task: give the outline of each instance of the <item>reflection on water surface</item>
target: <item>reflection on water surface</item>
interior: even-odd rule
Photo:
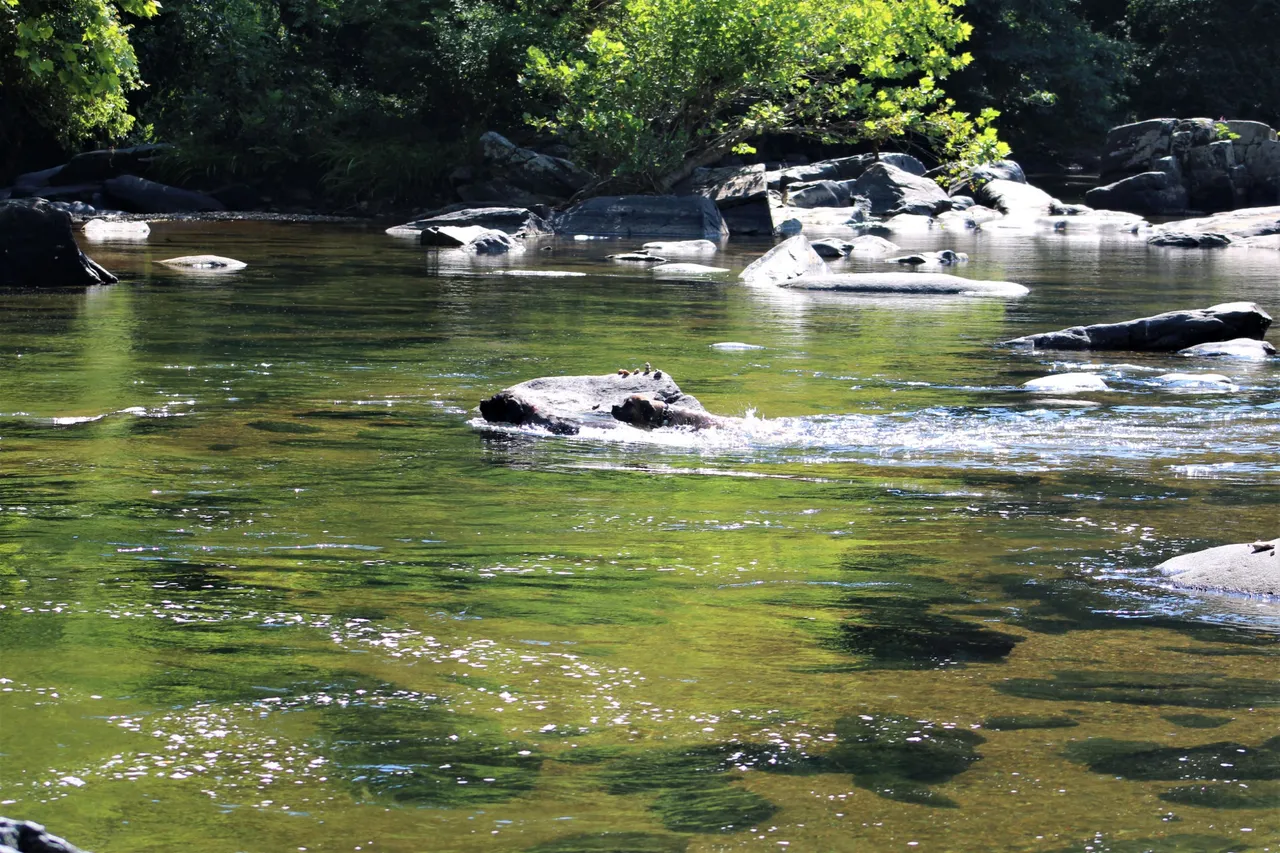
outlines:
[[[974,258],[962,274],[1027,283],[1023,300],[881,299],[665,280],[600,260],[618,246],[572,244],[487,263],[458,262],[369,230],[311,226],[162,224],[146,242],[95,249],[123,283],[82,293],[2,293],[0,369],[0,813],[38,820],[92,850],[691,851],[723,850],[1204,851],[1277,850],[1280,605],[1166,591],[1149,569],[1176,552],[1274,534],[1280,506],[1280,364],[1194,362],[1174,356],[1025,354],[990,345],[1027,332],[1246,298],[1280,310],[1270,253],[1157,250],[1118,237],[923,235],[906,249],[960,248]],[[566,439],[478,424],[475,403],[502,387],[537,375],[602,372],[651,361],[737,426],[714,432],[601,430]],[[1029,378],[1065,371],[1097,372],[1112,390],[1048,402],[1016,389]],[[236,275],[189,278],[151,261],[197,251],[240,257],[251,265]],[[1226,373],[1235,387],[1220,393],[1178,393],[1151,380],[1172,371]],[[741,268],[760,246],[732,246],[723,265]]]

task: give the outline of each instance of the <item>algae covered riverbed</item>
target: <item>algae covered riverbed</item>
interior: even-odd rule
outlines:
[[[1023,299],[915,298],[792,293],[725,282],[674,281],[603,260],[620,246],[566,243],[489,263],[455,261],[372,231],[327,225],[157,223],[147,241],[91,249],[122,283],[88,292],[0,293],[0,814],[39,821],[88,850],[361,851],[1212,851],[1280,849],[1280,612],[1273,603],[1171,593],[1149,571],[1167,557],[1210,545],[1275,536],[1280,520],[1280,365],[1117,354],[1029,354],[991,346],[1022,334],[1241,299],[1280,309],[1273,253],[1160,250],[1126,238],[923,236],[908,249],[960,248],[974,259],[960,274],[1027,284]],[[483,396],[537,375],[604,373],[650,361],[717,413],[746,419],[733,429],[702,432],[611,430],[566,437],[483,427],[473,409]],[[1100,373],[1111,389],[1058,405],[1015,389],[1028,379],[1066,370]],[[247,261],[239,274],[190,276],[152,261],[205,251]],[[1234,390],[1188,394],[1152,380],[1173,370],[1226,373]],[[715,262],[740,269],[764,247],[732,245]],[[764,349],[714,349],[735,340]]]

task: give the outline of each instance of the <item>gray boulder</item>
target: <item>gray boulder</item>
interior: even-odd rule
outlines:
[[[950,209],[951,203],[949,196],[936,182],[928,178],[912,174],[887,163],[879,162],[871,165],[851,186],[852,194],[866,198],[870,201],[871,213],[875,215],[917,214],[932,215]]]
[[[1278,350],[1267,341],[1248,338],[1237,338],[1227,341],[1206,343],[1179,350],[1178,355],[1187,357],[1208,358],[1225,358],[1258,361],[1264,361],[1276,355]]]
[[[226,209],[224,204],[211,196],[198,192],[177,188],[132,175],[122,175],[103,182],[104,195],[108,201],[122,210],[135,213],[171,213],[221,211]]]
[[[497,181],[514,187],[547,202],[568,199],[594,180],[591,174],[568,160],[539,153],[531,149],[519,147],[500,134],[490,131],[480,137],[481,151],[488,169]]]
[[[877,161],[917,176],[923,176],[927,173],[924,164],[912,155],[891,152],[880,154],[878,161],[875,154],[864,154],[826,160],[789,168],[782,171],[768,173],[768,183],[771,188],[780,188],[783,183],[805,183],[824,180],[839,181],[855,180]]]
[[[558,234],[609,237],[652,237],[668,239],[703,239],[719,242],[728,236],[728,230],[718,208],[710,199],[699,196],[603,196],[585,200],[553,218],[553,226]]]
[[[1241,209],[1207,217],[1169,222],[1159,227],[1156,234],[1148,241],[1156,245],[1178,245],[1196,247],[1227,245],[1234,241],[1247,241],[1254,238],[1280,234],[1280,206]]]
[[[910,295],[946,295],[1008,297],[1021,297],[1029,292],[1025,286],[1010,282],[973,280],[940,273],[893,272],[886,273],[833,274],[808,276],[780,282],[780,286],[791,289],[814,291]]]
[[[1125,178],[1111,184],[1089,190],[1086,194],[1086,203],[1096,208],[1122,211],[1146,215],[1166,215],[1180,213],[1186,210],[1188,205],[1188,192],[1180,181],[1167,171],[1149,171]]]
[[[607,375],[547,377],[534,379],[509,387],[480,403],[480,411],[485,420],[492,423],[538,426],[556,434],[573,435],[586,426],[611,427],[629,417],[646,418],[641,404],[628,402],[635,397],[691,414],[708,415],[697,399],[684,393],[670,376],[660,370],[631,373],[624,371]],[[620,418],[614,414],[615,406],[624,415]]]
[[[1111,180],[1151,171],[1156,160],[1170,155],[1172,135],[1178,119],[1161,118],[1132,123],[1111,128],[1108,133],[1101,170],[1103,180]]]
[[[42,199],[24,199],[0,202],[0,287],[82,287],[116,282],[117,278],[85,255],[76,243],[69,215]]]
[[[691,180],[692,192],[711,198],[720,211],[731,234],[740,235],[769,235],[773,226],[770,209],[765,169],[763,163],[751,166],[696,170]]]
[[[1226,341],[1243,337],[1261,340],[1272,321],[1270,315],[1254,303],[1236,302],[1216,305],[1206,309],[1178,311],[1117,323],[1073,327],[1065,330],[1026,336],[1007,341],[1005,345],[1057,350],[1109,350],[1174,352],[1203,343]]]
[[[427,228],[444,226],[459,227],[475,226],[490,230],[497,230],[514,236],[529,237],[549,235],[553,232],[550,223],[529,209],[520,207],[481,207],[477,208],[465,208],[416,220],[388,229],[389,234],[415,236]]]
[[[1232,245],[1235,241],[1228,235],[1204,232],[1190,233],[1171,231],[1164,231],[1149,238],[1148,243],[1156,246],[1190,248],[1216,248]]]
[[[820,276],[830,274],[830,269],[803,235],[796,235],[778,244],[740,273],[739,277],[743,282],[778,284],[805,276]]]
[[[30,821],[20,821],[0,816],[0,850],[13,851],[20,853],[80,853],[80,849],[62,838],[49,834],[43,825]]]
[[[421,233],[420,239],[421,245],[432,247],[460,249],[478,254],[503,254],[515,251],[523,251],[523,246],[518,239],[504,232],[479,226],[452,226],[444,225],[425,228]]]
[[[785,195],[786,203],[793,206],[803,208],[830,207],[849,207],[853,197],[853,181],[821,180],[814,182],[792,184],[787,187]]]
[[[880,236],[867,234],[856,237],[848,243],[848,254],[852,256],[871,257],[877,257],[887,255],[899,250],[900,246]]]
[[[1029,184],[1003,179],[996,179],[987,182],[977,189],[975,195],[979,203],[1011,216],[1047,215],[1058,201],[1044,191]]]
[[[1183,589],[1230,593],[1254,596],[1280,596],[1280,538],[1253,543],[1225,545],[1175,557],[1160,564],[1156,568],[1172,586]]]

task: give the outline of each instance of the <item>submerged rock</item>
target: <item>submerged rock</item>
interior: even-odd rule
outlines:
[[[644,372],[583,376],[541,377],[512,386],[480,403],[480,412],[487,422],[543,427],[554,434],[575,435],[585,426],[614,427],[620,422],[649,426],[661,426],[687,423],[696,426],[712,426],[719,420],[709,414],[697,399],[684,393],[669,375],[659,370]]]
[[[246,263],[234,259],[213,255],[194,255],[171,258],[159,261],[158,263],[175,268],[199,272],[226,272],[239,270],[247,267]]]
[[[1029,291],[1025,286],[1011,282],[974,280],[941,273],[894,272],[890,273],[862,273],[811,275],[780,282],[780,286],[792,289],[819,291],[919,295],[948,295],[1014,297],[1026,295]]]
[[[1280,596],[1280,538],[1247,544],[1225,545],[1175,557],[1160,564],[1156,568],[1175,588],[1223,592],[1257,596]]]
[[[0,287],[82,287],[116,282],[116,277],[81,252],[73,234],[70,216],[42,198],[0,201]]]
[[[1109,391],[1110,389],[1102,378],[1095,374],[1089,373],[1064,373],[1047,376],[1028,381],[1021,386],[1025,390],[1034,392],[1067,394],[1097,391]]]
[[[1272,322],[1270,315],[1254,303],[1236,302],[1216,305],[1206,309],[1177,311],[1116,323],[1080,326],[1058,331],[1025,336],[1004,342],[1012,346],[1027,346],[1038,349],[1083,350],[1113,350],[1173,352],[1203,343],[1232,340],[1241,337],[1261,339]]]
[[[742,281],[753,283],[768,283],[777,284],[804,276],[819,275],[828,275],[830,271],[826,264],[803,235],[796,235],[777,245],[742,271],[739,276]]]
[[[1199,344],[1179,351],[1178,355],[1187,357],[1226,358],[1263,361],[1278,354],[1276,348],[1268,342],[1249,338],[1237,338],[1227,341]]]

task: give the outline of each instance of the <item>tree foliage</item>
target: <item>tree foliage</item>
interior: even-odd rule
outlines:
[[[697,166],[707,163],[765,133],[805,134],[831,141],[881,141],[914,131],[934,135],[953,155],[979,157],[1002,154],[987,112],[975,120],[956,113],[938,83],[970,61],[970,56],[953,52],[971,30],[954,12],[959,0],[619,0],[577,50],[559,53],[532,46],[525,77],[527,85],[552,92],[561,102],[552,115],[531,118],[537,125],[568,135],[599,171],[642,186],[667,187]]]
[[[134,124],[125,95],[142,84],[136,56],[128,37],[129,27],[121,21],[122,12],[145,19],[156,14],[159,5],[153,0],[0,0],[0,96],[5,101],[0,114],[0,142],[15,147],[27,130],[23,123],[34,122],[68,145],[98,135],[110,138],[125,134]]]

